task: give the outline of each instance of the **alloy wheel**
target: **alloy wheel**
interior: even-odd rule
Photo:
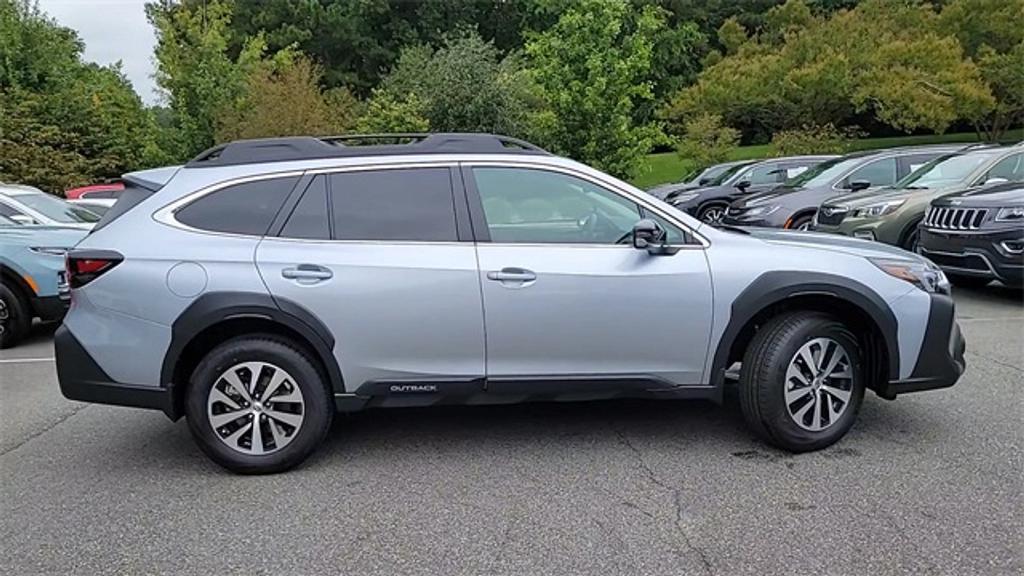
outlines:
[[[0,338],[2,338],[7,331],[7,329],[9,318],[9,310],[6,302],[0,297]]]
[[[783,391],[787,412],[792,420],[803,429],[815,432],[823,431],[836,423],[849,407],[853,390],[854,376],[849,354],[840,343],[830,338],[815,338],[806,343],[796,352],[788,366]]]
[[[282,368],[266,362],[247,362],[233,365],[219,376],[210,390],[207,401],[207,415],[210,424],[218,438],[233,450],[249,455],[266,455],[282,449],[296,437],[303,423],[305,408],[302,392],[292,377]]]
[[[716,206],[708,208],[702,212],[701,220],[704,222],[712,225],[721,223],[725,214],[725,209]]]

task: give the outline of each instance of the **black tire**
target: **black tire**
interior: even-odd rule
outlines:
[[[319,445],[327,435],[334,416],[333,397],[325,377],[303,350],[286,338],[261,334],[234,338],[218,345],[205,356],[193,372],[187,394],[185,410],[190,430],[196,442],[206,455],[224,468],[240,474],[267,474],[285,471],[303,462]],[[238,364],[252,361],[266,362],[281,368],[291,375],[302,394],[303,406],[303,419],[292,440],[280,449],[265,455],[246,454],[229,447],[220,437],[207,416],[207,400],[211,389],[225,371]]]
[[[909,227],[907,231],[903,235],[900,245],[903,249],[917,254],[920,235],[918,222]]]
[[[816,312],[794,312],[771,319],[756,333],[743,358],[739,384],[739,395],[741,410],[748,425],[760,438],[773,445],[792,452],[803,452],[821,449],[834,443],[846,434],[853,425],[862,402],[865,388],[861,366],[861,353],[855,337],[842,323],[827,315]],[[828,338],[840,344],[849,356],[852,379],[848,404],[837,419],[829,426],[819,431],[808,430],[798,425],[787,409],[785,397],[786,371],[797,352],[806,344],[817,338]]]
[[[992,279],[984,277],[961,275],[951,274],[947,274],[947,277],[952,284],[958,287],[965,288],[981,288],[986,286],[991,283]]]
[[[807,214],[798,217],[792,220],[790,228],[792,230],[806,230],[811,224],[813,219],[813,215]]]
[[[0,350],[12,347],[22,340],[27,333],[31,325],[31,316],[28,303],[23,299],[17,290],[13,289],[6,283],[1,283],[0,288]]]
[[[721,203],[709,203],[699,208],[697,215],[698,219],[705,223],[712,224],[720,223],[728,206]],[[712,214],[718,214],[717,218],[710,218]]]

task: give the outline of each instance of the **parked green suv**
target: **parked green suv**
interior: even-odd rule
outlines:
[[[893,186],[834,197],[821,204],[812,226],[816,230],[875,240],[913,250],[918,244],[918,226],[932,200],[944,195],[987,184],[1024,181],[1024,144],[1010,147],[980,148],[943,156],[928,163]]]

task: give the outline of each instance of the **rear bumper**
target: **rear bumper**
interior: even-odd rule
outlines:
[[[54,337],[55,353],[58,379],[61,392],[66,398],[78,401],[161,410],[174,421],[181,415],[175,404],[172,389],[163,387],[130,385],[113,381],[93,359],[67,327],[63,325],[57,329]]]
[[[70,300],[65,295],[38,297],[33,299],[32,306],[36,317],[45,322],[56,321],[62,319],[69,308]]]
[[[876,390],[879,396],[893,400],[898,394],[950,387],[955,384],[966,368],[965,355],[966,344],[955,318],[954,305],[951,296],[932,293],[929,318],[922,344],[914,370],[909,378],[901,380],[893,380]]]

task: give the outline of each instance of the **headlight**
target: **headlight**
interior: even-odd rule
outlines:
[[[997,221],[1019,221],[1024,220],[1024,207],[1008,207],[999,209],[995,219]]]
[[[935,293],[950,294],[950,285],[943,271],[930,262],[878,259],[871,259],[872,263],[891,276],[904,280],[929,293]]]
[[[865,217],[874,218],[883,216],[892,213],[904,204],[907,200],[894,200],[874,204],[854,210],[853,217]]]
[[[50,255],[54,256],[63,257],[68,252],[68,248],[64,247],[30,247],[29,250],[37,253]]]
[[[771,205],[769,206],[760,206],[748,209],[744,211],[743,216],[756,216],[769,215],[779,210],[780,206],[778,205]]]
[[[699,192],[688,192],[686,193],[682,193],[672,197],[670,201],[674,204],[684,203],[691,201],[699,196]]]

